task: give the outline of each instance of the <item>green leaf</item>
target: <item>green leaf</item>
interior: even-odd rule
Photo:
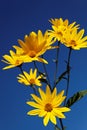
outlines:
[[[86,95],[87,95],[87,90],[82,90],[84,91],[80,91],[73,95],[73,96],[69,98],[66,104],[67,107],[71,107],[71,106],[82,98]]]

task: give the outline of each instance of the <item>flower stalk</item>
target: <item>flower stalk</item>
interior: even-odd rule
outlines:
[[[66,102],[68,94],[69,89],[70,77],[70,62],[71,56],[72,48],[69,48],[69,52],[68,57],[66,69],[67,71],[67,80],[66,93],[65,91],[66,98],[64,102],[64,107],[66,104]]]

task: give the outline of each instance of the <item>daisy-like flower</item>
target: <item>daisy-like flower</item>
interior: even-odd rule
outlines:
[[[74,22],[70,24],[69,23],[68,19],[64,20],[61,18],[57,19],[53,19],[49,20],[52,25],[52,29],[54,30],[49,30],[49,36],[52,38],[54,38],[59,41],[62,42],[64,38],[64,36],[66,32],[66,31],[70,31],[70,32],[75,29],[78,29],[78,27],[80,25],[76,25],[75,26],[76,22]]]
[[[28,73],[24,71],[23,70],[23,74],[18,74],[20,75],[16,78],[18,78],[18,82],[23,84],[27,86],[30,85],[42,86],[42,85],[39,79],[41,78],[40,74],[38,77],[37,74],[37,69],[35,69],[33,73],[32,69],[30,69],[30,73]]]
[[[20,59],[20,52],[18,50],[15,54],[15,52],[11,50],[9,51],[10,53],[10,55],[4,55],[3,58],[5,59],[1,60],[5,63],[9,65],[5,67],[4,66],[3,70],[13,68],[19,66],[24,62],[23,59]]]
[[[56,117],[61,118],[65,118],[64,114],[63,113],[63,112],[67,112],[71,110],[69,108],[60,106],[64,100],[65,98],[65,96],[63,96],[64,92],[65,91],[61,91],[58,95],[57,93],[57,89],[55,88],[52,93],[50,89],[48,85],[46,88],[46,89],[46,93],[41,89],[39,88],[40,97],[37,96],[33,94],[31,94],[32,97],[35,101],[36,102],[32,101],[27,101],[27,104],[37,109],[32,110],[27,113],[29,115],[34,115],[32,116],[38,115],[39,117],[43,117],[43,124],[46,126],[48,124],[49,120],[54,124],[57,124]]]
[[[78,50],[82,48],[87,48],[87,36],[83,37],[84,33],[84,29],[80,30],[79,32],[76,30],[74,30],[70,33],[71,32],[67,32],[65,35],[64,45],[67,47],[69,47],[75,50]]]
[[[44,54],[47,50],[52,49],[57,47],[54,47],[50,46],[54,43],[53,42],[48,36],[48,32],[46,30],[45,34],[42,34],[41,30],[39,30],[37,34],[35,32],[31,32],[28,37],[28,35],[25,35],[24,40],[25,41],[19,40],[18,39],[18,43],[19,43],[21,47],[20,47],[23,51],[23,55],[22,53],[23,59],[24,59],[28,62],[31,62],[36,60],[40,62],[49,63],[44,59],[40,57],[40,56]],[[15,47],[14,45],[15,49],[19,49],[16,45]]]

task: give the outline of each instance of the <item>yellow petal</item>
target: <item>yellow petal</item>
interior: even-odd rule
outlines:
[[[50,112],[48,112],[46,116],[45,116],[43,120],[43,124],[46,126],[48,124],[50,116]]]
[[[16,54],[18,55],[23,54],[24,50],[23,52],[23,49],[19,47],[14,45],[13,48],[17,49],[16,50]]]
[[[37,57],[36,60],[40,62],[42,62],[46,64],[48,64],[48,62],[44,59],[40,57]]]
[[[28,49],[27,48],[26,45],[23,41],[19,39],[18,42],[23,49],[24,50]]]
[[[42,100],[45,100],[46,98],[46,96],[43,90],[39,88],[39,92]]]
[[[28,82],[29,79],[29,74],[27,72],[23,71],[25,77]]]
[[[55,100],[51,101],[54,103],[52,103],[54,107],[56,107],[60,105],[61,103],[62,105],[62,103],[65,99],[67,97],[64,96],[59,98],[55,98]]]
[[[48,85],[46,87],[46,95],[47,97],[51,96],[51,91]]]
[[[39,114],[41,110],[37,109],[33,110],[30,111],[26,113],[29,115],[38,115]]]
[[[42,100],[37,96],[35,94],[31,94],[31,95],[35,101],[39,104],[42,104]]]
[[[57,97],[62,97],[64,93],[64,90],[63,90],[59,93],[58,93]]]
[[[5,55],[2,57],[10,63],[13,63],[13,61],[12,57],[8,55]]]
[[[52,99],[54,99],[56,97],[57,91],[56,87],[55,87],[52,93]]]
[[[50,119],[52,123],[56,125],[57,121],[56,123],[56,118],[51,111],[50,115]]]
[[[30,74],[32,77],[33,72],[32,68],[31,70],[30,68]]]
[[[34,74],[34,78],[36,78],[37,74],[37,69],[35,69],[34,72],[33,76]]]
[[[71,110],[70,108],[64,107],[60,107],[56,109],[62,112],[67,112]]]
[[[63,89],[53,100],[52,103],[54,107],[57,107],[58,106],[64,101],[66,97],[64,95],[63,97],[64,91]]]
[[[80,39],[81,39],[84,33],[84,29],[83,29],[80,31],[79,32],[76,37],[78,41]]]
[[[4,70],[16,67],[15,65],[11,65],[4,67],[3,70]]]
[[[37,79],[36,78],[35,83],[37,86],[42,86],[42,84],[41,84],[39,79]]]
[[[39,114],[39,117],[44,117],[47,113],[47,111],[41,110]]]
[[[13,59],[16,54],[11,50],[10,49],[10,54]]]
[[[34,102],[29,101],[25,103],[27,103],[27,104],[33,107],[41,109],[43,107],[41,105]]]
[[[83,39],[82,37],[81,42],[85,42],[86,41],[87,42],[87,36],[83,37]],[[87,43],[85,44],[87,45]]]
[[[57,116],[59,118],[65,118],[64,114],[55,108],[53,110],[55,116]]]

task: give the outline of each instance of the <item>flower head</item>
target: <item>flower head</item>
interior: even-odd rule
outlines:
[[[29,115],[38,115],[39,117],[43,117],[43,124],[46,126],[48,124],[49,120],[54,124],[58,123],[56,121],[56,117],[61,118],[65,118],[64,114],[62,113],[65,112],[70,111],[70,110],[69,108],[60,106],[64,100],[65,98],[65,96],[63,96],[64,92],[65,91],[61,91],[58,95],[57,93],[57,89],[55,88],[52,93],[49,87],[50,86],[47,86],[46,89],[46,93],[41,89],[39,88],[40,97],[36,96],[37,95],[31,94],[31,95],[35,101],[36,102],[32,101],[28,101],[27,104],[37,109],[32,110],[27,113]]]
[[[45,34],[42,34],[41,30],[39,30],[37,34],[35,32],[31,32],[28,37],[28,35],[25,35],[24,40],[25,41],[23,41],[19,39],[18,42],[19,43],[21,47],[20,47],[23,51],[23,55],[22,53],[23,59],[24,59],[28,62],[31,62],[37,60],[37,61],[47,63],[47,61],[39,56],[43,55],[47,50],[52,49],[57,47],[53,47],[50,45],[54,43],[53,42],[48,36],[48,32],[46,30]],[[16,46],[14,47],[17,49],[20,49],[16,47],[18,46]]]
[[[30,69],[30,74],[24,71],[23,70],[23,74],[18,74],[20,75],[16,78],[18,78],[18,82],[22,83],[23,84],[28,86],[29,85],[33,85],[42,86],[42,85],[39,79],[41,78],[40,74],[38,77],[37,74],[37,69],[35,69],[33,73],[32,69]]]
[[[10,55],[4,55],[3,58],[5,59],[1,60],[7,64],[9,65],[3,68],[4,70],[7,69],[13,68],[19,66],[24,62],[23,59],[20,59],[20,52],[18,50],[16,53],[11,50],[10,51]]]
[[[79,25],[74,25],[77,23],[75,22],[74,22],[70,24],[69,23],[68,19],[64,20],[61,18],[57,19],[53,19],[49,20],[52,25],[52,29],[54,30],[49,30],[49,36],[52,38],[58,39],[57,40],[62,42],[65,36],[63,36],[67,33],[65,32],[68,31],[70,32],[75,29],[79,29],[78,28]]]
[[[70,32],[67,32],[65,35],[64,43],[63,44],[68,47],[70,47],[75,50],[78,50],[82,48],[87,48],[87,36],[83,37],[84,33],[84,29],[82,29],[82,31],[81,29],[78,33],[77,30],[73,30],[70,34]]]

